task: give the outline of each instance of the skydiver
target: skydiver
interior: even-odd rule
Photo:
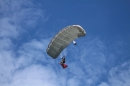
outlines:
[[[63,68],[63,69],[67,67],[68,67],[68,65],[64,63],[67,62],[65,60],[65,56],[63,56],[61,62],[60,63]]]

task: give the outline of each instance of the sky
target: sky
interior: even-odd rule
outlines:
[[[130,86],[130,0],[0,0],[0,86]],[[60,30],[69,25],[81,25],[87,33],[85,37],[83,37],[76,39],[77,44],[76,46],[71,43],[61,54],[57,59],[51,58],[46,52],[47,47],[51,40]],[[69,66],[64,70],[59,64],[62,55],[66,55],[66,64]]]

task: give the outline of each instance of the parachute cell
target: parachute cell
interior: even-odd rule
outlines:
[[[70,25],[72,26],[68,26],[64,28],[60,31],[58,32],[60,33],[56,34],[54,38],[53,38],[48,46],[47,50],[46,50],[48,54],[49,55],[53,58],[55,59],[56,58],[59,56],[63,49],[67,47],[70,43],[71,42],[75,39],[79,37],[85,36],[86,34],[85,30],[79,25]]]

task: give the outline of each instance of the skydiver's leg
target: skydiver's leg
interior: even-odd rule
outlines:
[[[65,64],[62,64],[63,69],[67,67],[69,66]]]

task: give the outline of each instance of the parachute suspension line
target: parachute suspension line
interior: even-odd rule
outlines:
[[[79,55],[80,55],[80,51],[83,51],[79,49],[79,45],[77,43],[76,47],[78,52],[76,53]]]
[[[67,56],[67,46],[61,53],[59,57],[61,58],[65,56]]]

